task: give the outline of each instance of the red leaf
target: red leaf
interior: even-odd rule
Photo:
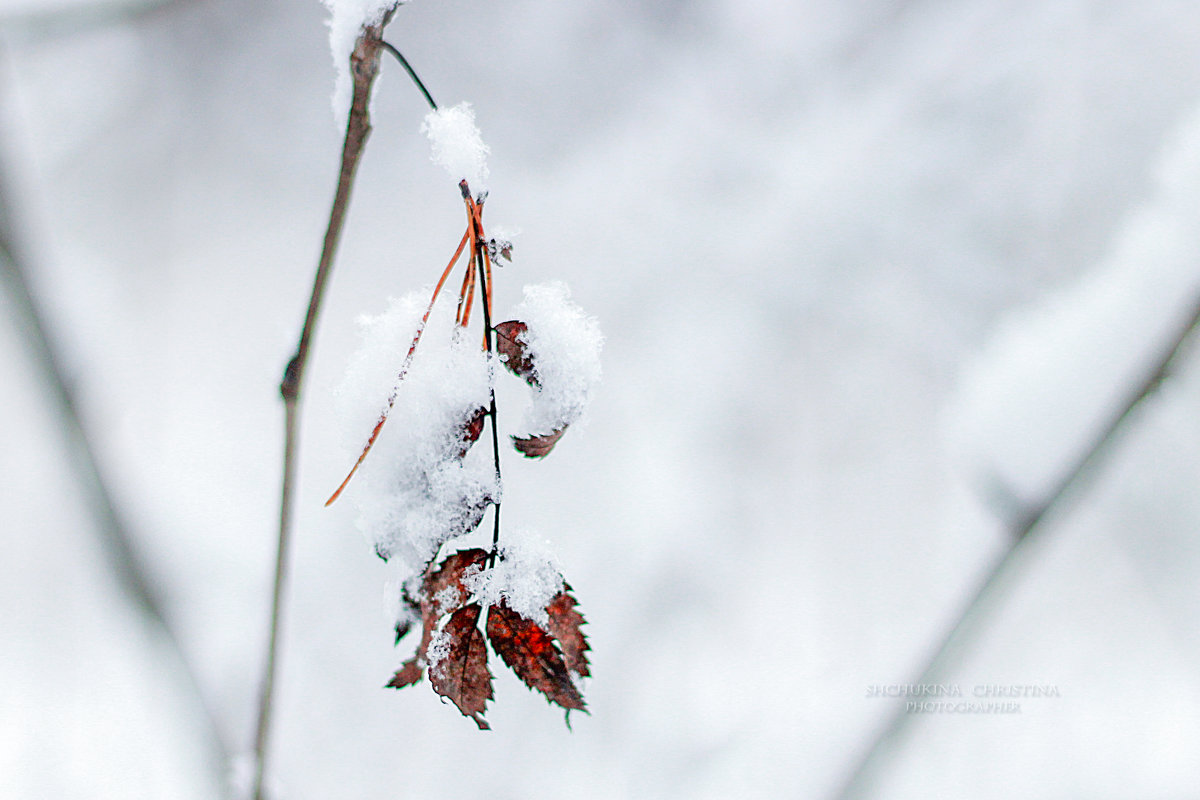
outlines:
[[[559,643],[566,668],[575,674],[586,677],[590,675],[586,653],[590,648],[580,627],[586,622],[583,616],[576,610],[577,602],[570,594],[570,585],[564,584],[563,590],[551,600],[546,609],[549,616],[548,631]]]
[[[487,701],[493,697],[491,674],[487,667],[487,656],[485,640],[477,625],[481,611],[480,605],[475,603],[456,610],[440,634],[448,640],[448,651],[445,657],[429,667],[430,683],[437,694],[449,698],[465,716],[471,717],[482,731],[490,728],[483,718]]]
[[[500,323],[494,327],[496,334],[496,347],[502,361],[509,370],[525,380],[531,385],[537,385],[533,364],[523,339],[528,327],[524,322],[514,320]]]
[[[562,427],[548,434],[540,434],[522,438],[513,436],[513,443],[515,448],[528,458],[541,458],[547,455],[554,447],[565,431],[567,426]]]
[[[562,657],[549,634],[536,624],[513,611],[503,602],[490,608],[486,625],[488,637],[494,650],[515,673],[531,688],[542,692],[549,700],[567,709],[585,710],[585,703],[570,676]]]
[[[414,656],[403,664],[401,668],[394,675],[385,688],[394,688],[399,689],[419,682],[422,678],[424,674],[424,669],[420,664],[418,658]]]

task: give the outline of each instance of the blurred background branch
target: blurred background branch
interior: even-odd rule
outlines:
[[[1100,467],[1107,452],[1136,409],[1143,404],[1170,375],[1172,368],[1200,325],[1200,298],[1198,296],[1158,356],[1147,367],[1143,378],[1129,390],[1124,400],[1073,464],[1039,502],[1017,514],[1009,527],[1011,543],[986,573],[936,647],[918,676],[909,685],[930,686],[944,682],[955,665],[987,622],[1006,582],[1012,580],[1023,561],[1018,557],[1023,547],[1042,527],[1043,521],[1054,512],[1063,513],[1072,496],[1086,487],[1088,475]],[[893,755],[908,726],[918,718],[899,703],[882,728],[869,743],[836,796],[837,800],[861,800],[875,795],[873,782],[889,757]]]
[[[209,751],[207,760],[217,781],[222,783],[229,764],[230,751],[211,706],[167,612],[165,602],[146,559],[142,557],[129,526],[114,499],[72,381],[63,366],[53,334],[40,305],[31,278],[33,271],[19,239],[18,213],[9,190],[8,176],[0,169],[0,275],[17,317],[16,323],[38,373],[49,405],[57,416],[76,481],[87,501],[111,568],[132,607],[138,611],[144,623],[166,647],[193,700]]]
[[[29,42],[68,37],[85,34],[98,29],[138,23],[203,0],[110,0],[106,2],[68,3],[56,8],[53,3],[47,7],[22,9],[7,13],[0,13],[0,34],[10,38]]]

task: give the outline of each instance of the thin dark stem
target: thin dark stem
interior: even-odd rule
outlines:
[[[398,60],[422,94],[433,111],[435,111],[439,108],[428,90],[408,61],[398,49],[386,41],[382,41],[381,46]]]
[[[1007,577],[1020,563],[1019,555],[1026,544],[1045,529],[1042,525],[1048,515],[1081,489],[1132,414],[1167,378],[1184,347],[1200,324],[1200,297],[1198,297],[1142,380],[1130,390],[1125,399],[1076,461],[1042,500],[1013,523],[1011,543],[985,575],[956,619],[943,636],[914,684],[926,685],[939,683],[955,658],[964,650],[981,627],[993,604],[992,599]],[[912,716],[899,707],[866,749],[836,796],[840,800],[848,800],[867,796],[878,771],[881,759],[893,749],[905,731]]]
[[[490,289],[485,271],[481,248],[477,254],[477,263],[483,297],[485,348],[489,354],[494,353],[494,341],[492,335],[492,326],[490,304],[487,300]],[[497,411],[494,386],[490,391],[490,408],[489,413],[493,447],[495,476],[498,492],[502,481],[501,471]],[[494,527],[491,559],[494,565],[500,534],[500,501],[498,498],[494,505]],[[487,245],[480,241],[479,248]]]
[[[475,250],[474,255],[482,299],[484,319],[484,348],[490,355],[496,351],[492,332],[491,304],[492,290],[485,262],[484,250],[487,246],[481,226],[477,224],[477,213],[482,213],[482,199],[477,207],[479,212],[474,211],[469,189],[464,180],[460,187],[467,202],[468,222],[474,231]],[[502,482],[496,399],[494,385],[490,390],[490,406],[489,413],[497,490],[499,491]],[[500,499],[496,498],[494,505],[493,541],[488,566],[494,566],[497,555],[500,532]]]
[[[391,17],[389,11],[377,25],[364,28],[351,55],[351,73],[353,77],[353,92],[337,185],[309,303],[296,351],[286,367],[280,390],[285,405],[285,433],[280,520],[266,661],[263,674],[255,740],[254,798],[264,800],[263,787],[273,705],[275,678],[278,667],[278,645],[282,624],[282,610],[293,516],[295,476],[299,446],[298,437],[299,403],[303,377],[326,284],[333,265],[362,151],[371,133],[369,110],[370,93],[378,73],[382,32]]]

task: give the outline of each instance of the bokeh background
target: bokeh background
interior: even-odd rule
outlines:
[[[522,285],[560,278],[606,331],[605,380],[589,416],[543,464],[507,460],[505,521],[550,538],[588,618],[594,665],[589,716],[564,720],[501,668],[486,735],[422,686],[397,693],[380,689],[412,645],[393,649],[382,597],[386,569],[356,529],[350,505],[321,506],[348,466],[332,395],[356,342],[356,317],[434,279],[461,234],[461,199],[419,133],[424,101],[390,60],[374,97],[374,124],[306,381],[297,532],[286,611],[271,777],[287,798],[722,798],[833,797],[903,699],[868,697],[871,687],[910,684],[1010,541],[1015,513],[1044,497],[1162,350],[1200,291],[1200,12],[1192,2],[621,0],[568,2],[420,0],[399,10],[388,31],[444,105],[470,100],[491,152],[490,220],[522,232],[496,287],[500,309],[518,302]],[[334,76],[321,5],[313,0],[172,0],[162,5],[6,0],[0,8],[0,182],[6,224],[113,497],[184,659],[126,590],[12,280],[5,281],[0,342],[0,795],[17,798],[220,798],[246,769],[266,634],[283,444],[278,382],[299,330],[335,182],[342,129],[329,108]],[[945,684],[1053,686],[1059,696],[1021,701],[1021,713],[915,715],[877,763],[867,797],[1183,798],[1200,786],[1200,542],[1200,354],[1186,344],[1162,387],[1129,417],[1089,472],[1040,524],[973,620],[974,634],[946,660]]]

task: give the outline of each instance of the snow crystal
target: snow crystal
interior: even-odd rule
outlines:
[[[1200,116],[1186,126],[1184,140],[1169,150],[1160,167],[1158,197],[1128,219],[1108,258],[1082,280],[1041,305],[1014,313],[1003,322],[989,350],[967,371],[948,426],[953,445],[978,480],[1003,503],[1019,506],[1039,501],[1083,451],[1133,387],[1139,384],[1200,292],[1200,267],[1195,256],[1200,246]]]
[[[603,336],[595,319],[587,316],[570,298],[569,288],[560,281],[525,287],[523,301],[515,311],[514,317],[526,323],[527,329],[522,338],[533,364],[538,386],[535,390],[533,402],[525,414],[523,428],[531,434],[547,434],[577,421],[588,404],[601,377],[600,353],[603,345]]]
[[[437,670],[445,659],[449,656],[451,648],[451,637],[443,630],[439,629],[432,634],[425,656],[425,662],[431,672]]]
[[[335,87],[332,102],[335,117],[340,122],[344,120],[350,108],[352,91],[352,82],[350,74],[350,58],[358,38],[363,28],[380,22],[389,9],[403,4],[406,0],[323,0],[323,4],[329,9],[330,46],[336,72]]]
[[[544,626],[549,622],[546,607],[552,598],[562,590],[564,581],[560,567],[550,552],[547,542],[521,530],[506,531],[499,547],[499,558],[491,569],[469,568],[464,575],[463,585],[476,601],[486,605],[496,605],[503,599],[510,608],[522,616]]]
[[[469,103],[464,102],[452,107],[438,109],[427,114],[421,128],[431,141],[433,162],[445,168],[456,182],[465,178],[474,192],[485,191],[488,174],[486,158],[491,150],[483,143],[479,129],[475,126],[475,114]]]
[[[385,314],[360,319],[363,340],[338,391],[339,416],[345,423],[348,470],[386,407],[387,397],[396,390],[396,401],[375,444],[346,489],[346,496],[359,507],[359,527],[382,555],[396,558],[408,572],[419,570],[445,540],[473,526],[489,498],[500,496],[491,461],[472,452],[460,459],[464,423],[489,402],[492,370],[488,359],[475,337],[455,335],[453,303],[441,302],[431,316],[403,381],[396,387],[396,378],[428,300],[415,292],[392,302]]]

